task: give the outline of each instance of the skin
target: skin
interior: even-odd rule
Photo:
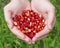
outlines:
[[[11,2],[4,7],[4,11],[5,19],[9,28],[12,32],[13,33],[20,39],[24,40],[30,44],[31,43],[31,39],[29,38],[20,31],[14,26],[13,27],[13,22],[11,17],[14,17],[16,13],[17,14],[19,14],[23,11],[21,10],[28,9],[29,9],[29,6],[27,5],[30,5],[28,1],[29,0],[12,0]],[[26,4],[26,2],[27,2],[27,3]]]
[[[46,24],[45,28],[40,32],[36,34],[34,38],[32,40],[33,44],[37,39],[41,38],[40,39],[47,35],[51,30],[52,29],[54,25],[56,20],[55,13],[55,7],[51,4],[49,0],[32,0],[31,5],[32,3],[32,9],[36,11],[38,11],[38,13],[40,13],[44,16],[45,20],[45,24]]]
[[[4,11],[5,19],[9,28],[12,32],[13,33],[20,39],[25,40],[28,44],[32,44],[35,43],[36,40],[39,39],[46,37],[47,35],[53,27],[55,23],[56,18],[55,17],[55,9],[53,5],[51,4],[49,0],[32,0],[31,3],[27,0],[11,0],[11,2],[4,7]],[[35,35],[32,40],[28,37],[25,35],[14,26],[13,27],[13,22],[11,17],[14,17],[16,13],[17,14],[20,14],[23,10],[27,10],[25,9],[31,9],[38,13],[43,15],[45,19],[45,23],[46,25],[44,29],[40,32]],[[27,2],[27,3],[26,4],[26,2]],[[46,6],[47,6],[47,7],[46,8]],[[45,32],[45,33],[44,34],[44,32]]]

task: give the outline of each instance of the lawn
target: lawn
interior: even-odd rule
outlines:
[[[19,39],[11,32],[7,26],[6,22],[5,22],[3,9],[6,4],[9,3],[9,0],[0,0],[0,48],[60,48],[60,0],[51,0],[51,2],[56,8],[56,16],[57,20],[56,18],[56,23],[53,29],[48,35],[46,38],[36,41],[36,42],[37,43],[33,44],[30,45],[26,43],[26,42]]]

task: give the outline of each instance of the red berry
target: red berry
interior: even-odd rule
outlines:
[[[35,12],[32,10],[24,10],[22,13],[22,15],[15,15],[15,17],[13,19],[14,25],[23,33],[32,39],[35,35],[37,33],[44,29],[45,25],[44,21],[45,23],[45,21],[42,15],[40,13],[40,17],[39,14]]]

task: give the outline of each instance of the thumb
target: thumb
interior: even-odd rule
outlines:
[[[4,12],[5,18],[6,21],[8,26],[11,28],[13,27],[12,18],[11,19],[12,13],[9,9],[8,11],[7,8],[4,8]]]
[[[48,14],[48,20],[47,18],[48,21],[47,22],[48,26],[51,26],[48,28],[52,29],[54,25],[56,20],[55,13],[55,9],[51,9],[50,13],[49,11]]]

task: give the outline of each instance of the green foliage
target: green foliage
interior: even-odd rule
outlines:
[[[37,43],[33,44],[30,45],[26,43],[26,42],[19,39],[8,29],[6,22],[5,22],[3,9],[5,5],[10,1],[8,0],[0,0],[0,48],[60,48],[60,0],[51,0],[52,4],[56,7],[56,22],[55,26],[51,32],[50,32],[46,38],[36,41],[36,42]],[[31,1],[32,0],[30,0],[30,1]]]

